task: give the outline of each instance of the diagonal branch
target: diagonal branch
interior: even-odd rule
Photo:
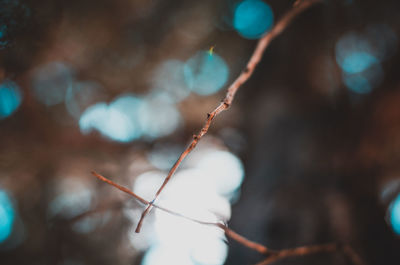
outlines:
[[[285,30],[288,25],[292,22],[295,17],[310,7],[322,0],[304,0],[302,1],[296,1],[292,9],[285,14],[266,35],[260,39],[249,61],[244,69],[228,89],[225,97],[219,105],[212,112],[208,113],[206,122],[198,134],[193,136],[193,139],[189,146],[185,149],[168,173],[163,183],[157,191],[152,201],[151,201],[143,212],[136,228],[135,232],[139,233],[145,216],[150,212],[154,204],[165,187],[185,157],[194,149],[199,141],[207,132],[214,118],[222,112],[230,107],[239,88],[250,78],[261,59],[264,52],[271,42],[274,39]]]

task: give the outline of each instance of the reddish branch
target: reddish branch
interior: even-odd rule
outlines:
[[[199,224],[217,227],[223,230],[226,236],[248,248],[252,249],[268,257],[256,265],[267,265],[282,259],[292,257],[310,255],[318,253],[331,252],[341,250],[347,255],[354,265],[363,265],[362,260],[350,245],[345,245],[342,247],[335,243],[317,245],[305,246],[290,249],[278,250],[272,250],[261,244],[252,241],[240,235],[226,226],[227,225],[221,223],[207,222],[192,218],[150,202],[144,199],[127,188],[116,183],[93,171],[92,172],[93,175],[102,181],[128,194],[133,197],[138,201],[145,205],[151,205],[155,208],[176,216],[181,217]]]
[[[308,255],[325,252],[334,252],[338,250],[338,245],[334,243],[319,245],[311,246],[306,246],[290,249],[286,249],[278,251],[276,251],[276,253],[269,255],[267,258],[260,262],[255,265],[267,265],[275,262],[281,259],[297,256],[303,256]]]
[[[285,14],[266,35],[260,39],[249,61],[244,69],[228,89],[225,97],[219,105],[212,112],[208,113],[206,122],[198,134],[193,136],[193,139],[189,146],[185,149],[168,173],[163,183],[157,191],[153,199],[143,212],[136,228],[135,232],[139,233],[145,216],[150,212],[154,204],[165,187],[183,160],[196,146],[199,141],[207,132],[214,118],[222,112],[226,110],[230,107],[239,88],[250,78],[261,59],[265,50],[273,39],[283,32],[285,29],[292,21],[295,17],[313,5],[321,1],[322,0],[305,0],[303,1],[296,1],[292,9]]]
[[[262,261],[255,265],[266,265],[271,264],[279,260],[287,258],[294,257],[310,255],[320,253],[331,253],[340,251],[348,257],[351,262],[355,265],[364,265],[364,264],[361,258],[349,244],[341,245],[334,243],[330,243],[326,244],[316,245],[310,246],[306,246],[289,249],[280,250],[270,255]]]

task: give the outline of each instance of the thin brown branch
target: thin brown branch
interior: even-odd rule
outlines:
[[[133,192],[127,188],[116,183],[93,171],[92,174],[100,180],[126,193],[145,205],[151,205],[153,207],[175,216],[180,217],[199,224],[217,227],[223,230],[226,236],[246,247],[254,250],[268,257],[256,265],[268,265],[279,260],[291,257],[310,255],[320,253],[327,253],[341,250],[351,260],[354,265],[364,265],[364,264],[359,256],[350,245],[345,245],[341,247],[336,243],[332,243],[299,247],[290,249],[278,250],[272,250],[263,245],[250,240],[232,230],[222,223],[208,222],[189,217],[156,204],[148,201]]]
[[[364,263],[360,257],[357,253],[349,244],[341,245],[334,243],[330,243],[326,244],[316,245],[297,247],[298,248],[287,249],[276,251],[260,262],[255,265],[268,265],[273,263],[279,260],[292,257],[304,256],[309,255],[320,253],[331,253],[340,251],[345,254],[354,265],[364,265]]]
[[[284,31],[286,27],[290,24],[295,17],[313,5],[321,1],[322,0],[306,0],[302,1],[296,1],[292,9],[285,14],[266,35],[260,39],[249,61],[244,69],[228,89],[225,97],[219,105],[212,112],[208,113],[207,119],[204,125],[198,134],[193,136],[193,139],[189,146],[185,149],[168,173],[163,183],[157,191],[153,199],[143,212],[136,228],[135,232],[139,233],[145,216],[151,211],[153,204],[157,199],[183,160],[196,146],[199,141],[207,132],[214,118],[222,112],[230,107],[239,88],[250,78],[261,59],[264,52],[271,42],[275,38]]]
[[[133,192],[127,188],[120,185],[106,178],[99,174],[94,171],[91,171],[92,175],[93,175],[102,181],[107,183],[107,184],[111,185],[124,192],[132,196],[137,200],[142,203],[146,205],[150,204],[149,203],[148,201],[137,195]]]
[[[287,249],[278,251],[276,251],[276,253],[269,256],[265,259],[262,261],[256,264],[257,265],[268,265],[273,263],[279,260],[291,257],[300,256],[310,255],[313,254],[327,252],[334,252],[338,250],[338,245],[335,243],[331,243],[327,244],[309,246],[305,246],[291,249]]]
[[[266,247],[258,243],[252,241],[238,234],[229,228],[225,225],[221,223],[208,222],[195,219],[176,212],[150,202],[141,197],[133,192],[127,188],[120,185],[116,183],[93,171],[91,173],[100,180],[126,193],[145,205],[151,205],[156,208],[163,211],[176,216],[181,217],[199,224],[217,227],[221,229],[225,232],[226,236],[239,243],[262,254],[271,254],[275,251],[270,250]]]

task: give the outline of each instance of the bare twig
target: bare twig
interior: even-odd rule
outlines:
[[[94,171],[90,172],[96,177],[102,181],[107,183],[128,194],[132,196],[137,200],[143,204],[148,205],[149,203],[148,201],[137,195],[133,192],[127,188],[120,185],[106,178],[99,174]]]
[[[136,200],[145,205],[151,205],[153,207],[175,216],[180,217],[199,224],[217,227],[223,230],[226,236],[248,248],[252,249],[262,254],[267,256],[265,259],[256,265],[267,265],[282,259],[293,257],[317,254],[315,253],[334,252],[340,250],[347,255],[354,265],[364,265],[364,264],[359,256],[349,244],[340,247],[338,243],[332,243],[316,245],[304,246],[290,249],[276,250],[270,249],[263,245],[250,240],[232,230],[222,223],[202,221],[171,210],[148,201],[136,194],[127,188],[116,183],[93,171],[92,174],[99,179],[104,182],[115,187],[120,190],[135,198]]]
[[[260,39],[249,61],[244,69],[228,89],[225,97],[222,101],[212,112],[208,113],[206,122],[198,134],[193,136],[193,139],[189,146],[186,148],[172,167],[166,177],[163,183],[157,191],[153,199],[143,212],[136,228],[135,232],[139,233],[145,216],[150,212],[155,202],[183,160],[196,146],[199,141],[207,132],[214,118],[222,112],[230,107],[239,88],[250,78],[261,59],[265,50],[274,38],[276,38],[292,21],[295,17],[313,5],[321,1],[322,0],[304,0],[302,1],[296,1],[292,9],[285,14],[266,35]]]
[[[128,194],[136,199],[136,200],[145,205],[151,205],[156,208],[163,211],[176,216],[181,217],[194,222],[204,225],[213,226],[217,227],[221,229],[225,232],[226,236],[249,248],[254,250],[262,254],[271,254],[275,252],[260,244],[249,240],[246,238],[238,234],[229,228],[225,225],[221,223],[208,222],[199,220],[192,218],[171,210],[150,202],[144,199],[127,188],[120,185],[116,183],[93,171],[92,170],[92,174],[100,180]]]
[[[340,251],[346,255],[354,265],[364,265],[364,263],[360,257],[357,253],[349,244],[341,245],[334,243],[330,243],[326,244],[308,246],[304,246],[295,248],[276,251],[260,262],[255,265],[268,265],[273,263],[279,260],[291,257],[305,256],[320,253],[331,253],[335,252]]]
[[[335,243],[330,243],[328,244],[316,245],[310,246],[306,246],[290,249],[286,249],[278,251],[276,251],[276,253],[269,256],[267,258],[260,262],[255,265],[267,265],[282,259],[290,257],[299,256],[303,256],[308,255],[325,252],[334,252],[338,250],[338,245]]]

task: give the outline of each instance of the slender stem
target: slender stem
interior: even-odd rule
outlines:
[[[230,107],[239,88],[250,78],[261,59],[264,52],[271,42],[275,38],[282,33],[295,17],[313,5],[322,1],[320,0],[305,0],[303,1],[296,1],[292,9],[285,14],[275,25],[270,31],[259,40],[257,45],[245,68],[232,84],[228,88],[225,98],[222,101],[213,111],[209,113],[206,122],[198,134],[193,136],[193,139],[187,148],[182,153],[170,170],[165,178],[163,183],[157,191],[152,201],[143,212],[136,228],[135,232],[139,233],[145,216],[151,211],[153,204],[157,199],[183,160],[196,146],[199,141],[207,132],[214,118],[222,112]]]
[[[349,244],[341,245],[334,243],[330,243],[326,244],[305,246],[289,249],[280,250],[269,256],[260,262],[255,265],[268,265],[273,263],[279,260],[291,257],[295,257],[315,254],[320,253],[331,253],[335,252],[340,251],[346,255],[354,265],[364,265],[364,263],[360,257],[357,253]]]
[[[267,258],[260,262],[255,265],[267,265],[282,259],[290,257],[298,256],[302,256],[314,254],[324,252],[334,252],[338,250],[338,245],[335,243],[328,243],[330,244],[325,244],[308,246],[304,246],[290,249],[286,249],[278,251],[276,251],[276,253],[269,256]]]
[[[146,205],[150,204],[149,203],[148,201],[137,195],[133,192],[127,188],[120,185],[106,178],[99,174],[94,171],[91,171],[92,175],[93,175],[102,181],[107,183],[107,184],[111,185],[124,192],[132,196],[137,200],[142,203]]]

